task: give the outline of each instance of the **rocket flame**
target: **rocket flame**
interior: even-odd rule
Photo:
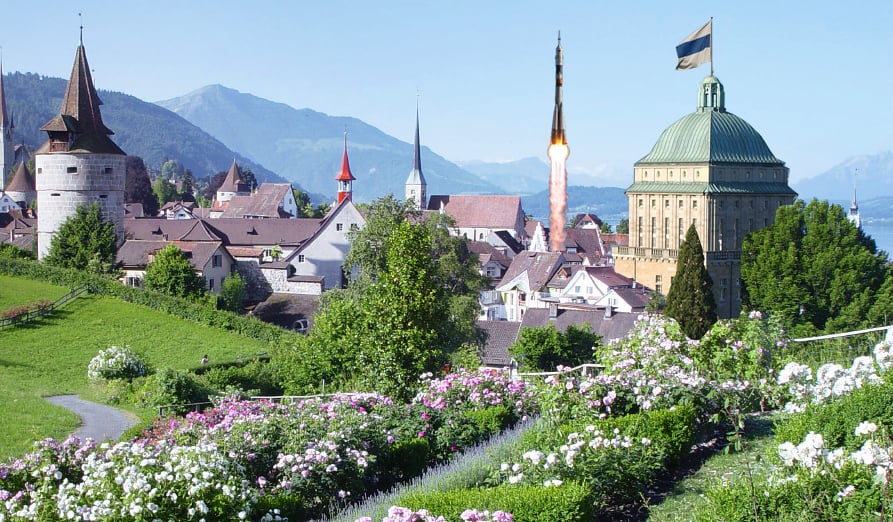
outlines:
[[[548,149],[548,155],[551,161],[550,186],[550,251],[559,252],[564,250],[565,231],[567,206],[567,186],[566,161],[569,156],[569,147],[564,143],[552,143]]]

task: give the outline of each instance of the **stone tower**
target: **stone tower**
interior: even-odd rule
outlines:
[[[63,97],[59,114],[40,129],[47,132],[48,140],[35,153],[35,178],[39,211],[38,230],[38,257],[43,259],[49,251],[51,240],[65,221],[74,215],[78,206],[99,203],[104,220],[114,223],[118,244],[124,241],[125,153],[108,137],[114,133],[103,124],[99,107],[101,103],[94,86],[82,39],[76,53],[70,79]]]
[[[405,184],[405,192],[406,200],[410,200],[414,201],[417,209],[422,210],[426,209],[427,205],[427,186],[425,178],[422,172],[421,163],[419,124],[419,115],[417,106],[417,113],[414,146],[414,155],[413,166]]]
[[[15,162],[15,155],[13,139],[13,131],[14,125],[8,114],[3,78],[2,63],[0,63],[0,190],[1,192],[10,180]]]

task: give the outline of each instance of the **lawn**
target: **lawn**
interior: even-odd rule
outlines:
[[[16,278],[0,275],[0,311],[6,310],[13,307],[32,303],[40,299],[56,300],[70,291],[66,288],[37,281]]]
[[[63,438],[77,427],[77,418],[62,408],[50,404],[42,397],[59,394],[80,394],[89,399],[91,390],[86,378],[86,366],[99,350],[114,345],[132,347],[153,368],[191,369],[198,365],[203,355],[207,354],[212,362],[230,361],[239,356],[267,351],[268,346],[259,341],[172,317],[139,305],[123,302],[113,298],[85,295],[71,302],[52,315],[17,327],[0,330],[0,398],[0,453],[0,458],[21,454],[31,448],[32,442],[46,437]],[[4,289],[24,283],[24,287],[33,289],[32,295],[23,290],[14,293],[27,301],[67,293],[65,289],[21,279],[2,277],[0,281]],[[151,416],[151,411],[136,411],[143,417]],[[36,284],[46,288],[45,294]]]
[[[692,520],[695,514],[711,510],[710,503],[703,495],[708,489],[728,481],[746,479],[746,471],[749,466],[758,488],[765,482],[773,467],[766,459],[767,455],[776,452],[777,446],[772,432],[777,415],[751,416],[746,420],[744,439],[747,452],[720,452],[710,457],[693,473],[675,484],[672,491],[661,503],[650,506],[648,522],[680,522]]]

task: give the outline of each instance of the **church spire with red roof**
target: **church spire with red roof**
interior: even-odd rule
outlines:
[[[347,150],[347,134],[345,130],[344,137],[344,148],[341,171],[335,179],[338,181],[338,192],[337,203],[340,203],[346,199],[348,200],[352,200],[352,181],[356,179],[352,174],[350,169]]]

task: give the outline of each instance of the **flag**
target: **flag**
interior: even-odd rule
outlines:
[[[675,70],[682,70],[695,68],[708,61],[712,61],[712,19],[703,26],[685,38],[676,48],[677,56],[679,60]]]

